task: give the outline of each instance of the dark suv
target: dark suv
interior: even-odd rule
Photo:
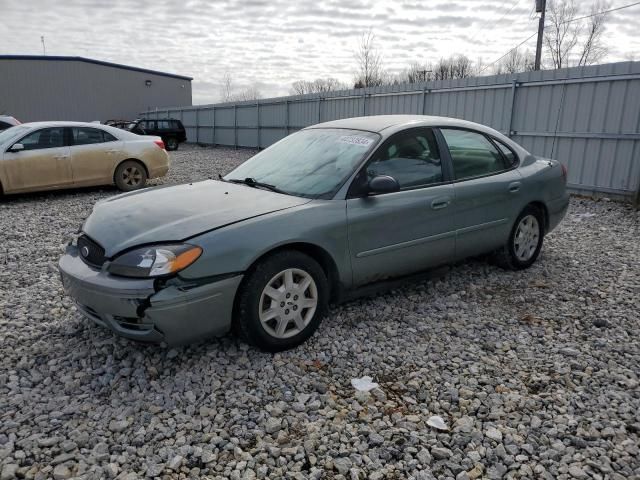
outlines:
[[[187,138],[185,129],[181,121],[174,119],[166,118],[168,119],[142,119],[132,122],[128,128],[130,132],[142,135],[149,135],[160,136],[164,142],[166,150],[170,151],[177,150],[180,143],[185,142]]]

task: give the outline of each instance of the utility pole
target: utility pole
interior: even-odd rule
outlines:
[[[536,12],[541,14],[539,20],[537,39],[537,43],[535,59],[535,63],[534,70],[540,70],[541,60],[541,55],[543,39],[545,17],[546,7],[546,0],[536,0]]]

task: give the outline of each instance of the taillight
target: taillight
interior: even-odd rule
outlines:
[[[164,150],[165,149],[165,145],[163,141],[164,140],[154,140],[154,143],[159,147]]]
[[[568,171],[567,167],[563,164],[561,162],[561,166],[562,176],[565,183],[567,182],[568,172]]]

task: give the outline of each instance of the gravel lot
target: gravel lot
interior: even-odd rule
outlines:
[[[440,279],[408,284],[394,291],[334,307],[314,337],[296,350],[274,355],[257,352],[229,337],[177,350],[131,343],[83,320],[63,293],[56,267],[63,243],[89,213],[94,202],[117,193],[114,187],[0,198],[0,450],[1,480],[16,478],[313,478],[350,479],[417,478],[572,478],[617,479],[640,478],[640,239],[640,213],[614,202],[574,199],[565,222],[546,240],[541,259],[527,272],[506,272],[477,259],[451,269]],[[164,182],[173,183],[218,176],[250,156],[253,151],[186,147],[173,154],[172,172]],[[350,381],[368,374],[381,386],[369,392],[356,392]],[[440,431],[426,424],[431,416],[441,416],[450,430]]]

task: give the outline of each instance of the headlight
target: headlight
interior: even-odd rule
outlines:
[[[145,247],[130,251],[115,258],[108,266],[108,271],[113,274],[129,277],[144,278],[158,277],[173,274],[179,272],[193,263],[199,258],[202,253],[202,248],[187,244],[176,244],[172,245],[161,245]]]

